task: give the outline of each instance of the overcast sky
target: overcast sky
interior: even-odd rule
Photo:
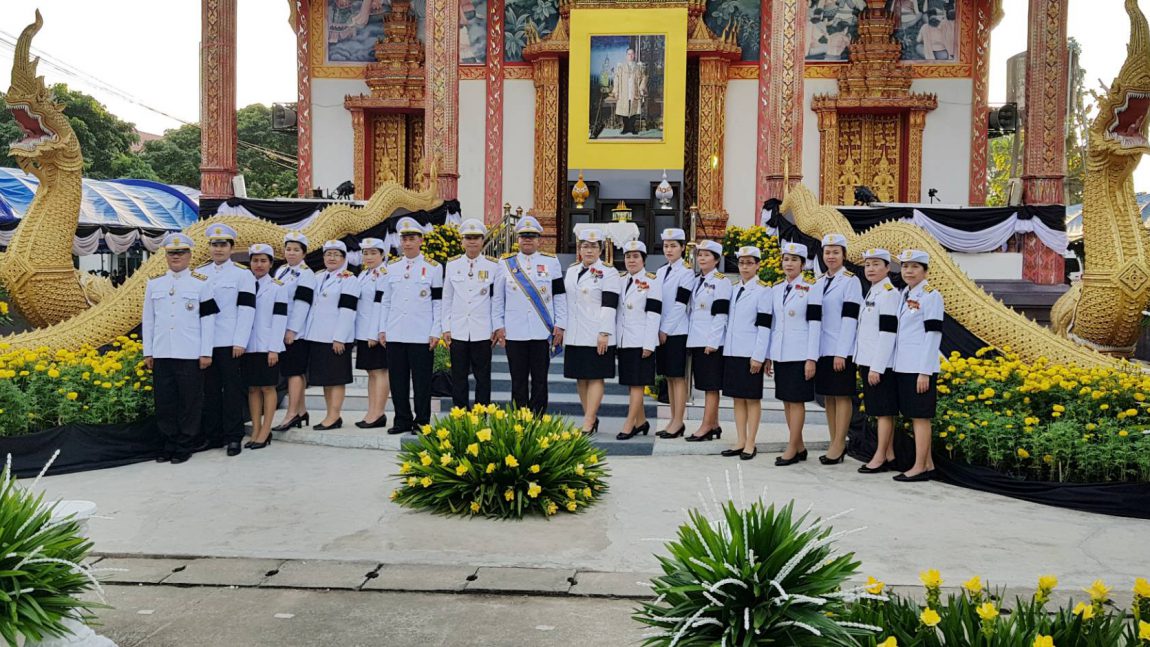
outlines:
[[[0,72],[5,78],[11,66],[12,50],[1,41],[14,39],[33,18],[34,9],[40,7],[46,24],[34,41],[35,48],[48,57],[98,79],[110,88],[41,63],[41,72],[51,82],[61,82],[94,95],[118,115],[147,132],[160,133],[185,121],[198,121],[200,2],[193,0],[109,0],[102,2],[75,0],[0,0]],[[292,102],[296,95],[294,35],[288,24],[288,0],[243,0],[239,3],[238,72],[238,104]],[[1098,88],[1098,78],[1109,84],[1123,63],[1129,30],[1128,21],[1119,0],[1070,0],[1069,33],[1081,43],[1088,88]],[[1004,0],[1006,17],[992,34],[990,94],[991,104],[1005,100],[1005,59],[1025,49],[1027,33],[1026,1]],[[1150,163],[1144,162],[1135,173],[1136,187],[1150,191]],[[1150,0],[1141,0],[1144,11],[1150,11]]]

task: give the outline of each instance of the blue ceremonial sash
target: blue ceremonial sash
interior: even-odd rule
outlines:
[[[519,266],[517,256],[513,256],[507,259],[507,264],[513,277],[523,291],[548,330],[548,342],[552,340],[552,332],[554,328],[553,320],[536,285],[528,278]],[[562,352],[562,348],[556,347],[552,353],[552,358]]]

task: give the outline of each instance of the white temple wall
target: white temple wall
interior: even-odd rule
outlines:
[[[757,122],[758,118],[757,111],[758,80],[728,80],[725,102],[725,132],[723,170],[723,205],[729,214],[728,225],[746,227],[755,224],[760,210],[756,204]]]
[[[533,206],[534,151],[535,129],[535,89],[533,80],[508,79],[504,81],[503,197],[502,202],[511,204],[513,209],[522,206],[525,212]]]
[[[938,191],[937,201],[949,205],[967,205],[969,196],[971,140],[972,81],[968,79],[919,79],[912,82],[911,91],[937,94],[938,107],[927,114],[923,138],[923,160],[921,182],[921,197],[909,196],[909,202],[929,202],[928,190],[935,187]]]
[[[322,188],[326,194],[346,180],[354,180],[354,134],[351,121],[351,114],[344,106],[345,96],[369,93],[369,87],[361,80],[312,78],[312,186]]]
[[[486,114],[486,80],[460,80],[459,85],[458,178],[458,196],[464,217],[483,220],[484,214]]]

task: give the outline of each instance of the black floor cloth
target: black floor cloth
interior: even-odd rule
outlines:
[[[11,454],[14,475],[21,478],[36,476],[58,448],[61,452],[48,472],[49,475],[62,474],[115,467],[154,459],[162,449],[159,434],[153,416],[137,422],[112,425],[71,424],[21,436],[0,437],[0,460]]]

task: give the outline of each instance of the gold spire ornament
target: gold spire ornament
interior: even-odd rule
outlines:
[[[577,209],[583,209],[584,205],[590,194],[590,192],[584,180],[584,176],[582,171],[579,171],[578,179],[572,189],[571,195]]]

